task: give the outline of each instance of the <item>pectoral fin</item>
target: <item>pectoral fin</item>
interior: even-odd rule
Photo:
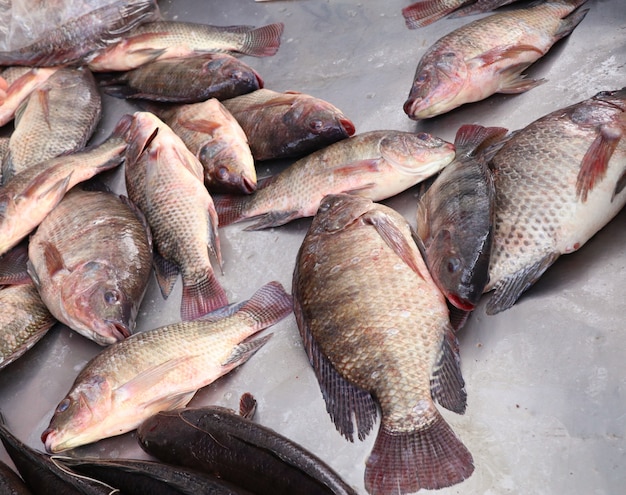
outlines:
[[[611,157],[623,135],[621,128],[609,125],[601,125],[597,136],[583,157],[577,180],[576,188],[577,198],[584,203],[587,199],[588,195],[598,181],[604,178]]]

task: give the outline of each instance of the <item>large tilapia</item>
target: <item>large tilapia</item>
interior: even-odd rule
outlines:
[[[163,297],[168,297],[180,270],[183,284],[181,315],[183,319],[193,319],[227,304],[227,295],[214,274],[208,250],[215,254],[220,267],[222,263],[217,229],[218,221],[212,198],[203,183],[203,166],[182,141],[165,123],[149,112],[136,112],[131,128],[125,166],[126,185],[130,199],[143,211],[150,226],[156,251],[154,265]]]
[[[92,52],[120,39],[125,32],[142,23],[155,20],[160,17],[156,0],[116,0],[106,5],[44,31],[38,39],[30,44],[10,51],[0,52],[0,66],[22,65],[31,66],[50,66],[82,63]]]
[[[294,91],[278,92],[263,88],[244,95],[223,101],[224,105],[238,121],[245,132],[255,160],[265,160],[290,157],[300,157],[350,136],[355,133],[355,126],[339,109],[325,100]]]
[[[560,255],[576,251],[619,212],[626,202],[626,88],[616,91],[599,93],[591,98],[548,114],[516,132],[495,156],[492,161],[496,191],[496,218],[489,284],[486,289],[495,291],[487,306],[487,314],[494,314],[512,306],[524,291],[530,287]]]
[[[63,68],[54,73],[30,95],[28,99],[18,110],[15,121],[15,129],[10,138],[9,149],[2,162],[2,176],[4,181],[28,167],[57,156],[70,153],[84,148],[99,121],[101,113],[101,97],[92,73],[86,69]]]
[[[292,311],[292,300],[278,282],[270,282],[256,292],[249,301],[221,309],[223,314],[213,315],[206,319],[178,323],[139,333],[106,349],[91,360],[77,377],[68,394],[59,404],[48,428],[41,435],[47,451],[58,452],[135,429],[142,421],[158,412],[185,406],[198,389],[207,385],[249,359],[269,338],[271,334],[245,342],[247,338],[279,321]]]
[[[338,142],[303,158],[267,181],[250,196],[216,196],[215,201],[221,226],[246,219],[259,217],[258,221],[247,229],[267,228],[284,224],[294,219],[314,215],[323,197],[328,194],[349,192],[378,201],[395,195],[433,175],[453,160],[455,152],[453,145],[426,133],[415,133],[391,130],[366,132]]]
[[[32,68],[18,66],[7,68],[1,72],[1,76],[8,84],[5,95],[0,105],[0,126],[3,126],[13,119],[18,108],[28,97],[34,91],[59,69],[58,67],[44,68]]]
[[[414,29],[426,26],[454,12],[453,17],[480,13],[489,11],[514,2],[518,0],[420,0],[402,9],[402,13],[406,24],[409,29]]]
[[[222,100],[242,95],[263,88],[263,81],[257,72],[241,60],[226,53],[206,53],[190,57],[161,60],[148,63],[137,68],[120,74],[114,73],[100,78],[101,86],[104,92],[117,97],[149,100],[176,103],[193,103],[215,98]]]
[[[476,125],[465,125],[458,129],[455,140],[456,156],[454,161],[442,170],[428,190],[418,201],[417,216],[417,232],[425,247],[425,259],[432,277],[446,297],[456,308],[466,311],[472,310],[482,295],[488,279],[495,215],[495,190],[492,176],[487,164],[489,156],[485,154],[490,143],[501,138],[507,133],[507,129],[494,127],[488,128]]]
[[[584,17],[587,10],[574,10],[587,0],[548,0],[532,7],[494,14],[465,25],[441,38],[427,50],[419,62],[408,98],[404,105],[404,111],[409,117],[416,120],[432,117],[449,111],[463,104],[482,100],[495,93],[520,93],[531,89],[545,81],[528,79],[521,74],[527,67],[540,58],[560,39],[570,34]]]
[[[117,71],[130,70],[152,61],[191,56],[208,52],[217,52],[238,53],[255,56],[270,56],[276,53],[280,45],[280,40],[284,27],[283,23],[276,23],[256,28],[245,26],[215,26],[197,23],[173,21],[157,21],[139,25],[126,34],[121,41],[105,49],[89,62],[89,67],[95,71]]]
[[[150,234],[144,218],[135,206],[108,192],[74,189],[68,193],[41,223],[29,241],[29,271],[47,307],[57,319],[79,333],[101,345],[111,344],[129,336],[134,329],[136,316],[151,273],[152,259],[152,246]]]
[[[414,241],[409,224],[401,215],[390,208],[353,195],[330,195],[323,200],[298,253],[293,279],[294,312],[307,354],[317,376],[330,415],[339,431],[351,441],[355,420],[360,440],[372,429],[376,415],[376,402],[380,405],[382,418],[379,432],[371,454],[366,462],[365,487],[372,494],[400,494],[454,485],[471,475],[473,468],[472,456],[445,421],[434,404],[435,399],[445,407],[459,413],[465,411],[466,397],[455,340],[450,326],[445,299],[433,281]]]
[[[0,255],[4,254],[32,231],[60,201],[68,190],[80,182],[88,180],[98,173],[111,169],[123,162],[126,145],[126,134],[133,119],[129,116],[123,116],[109,138],[97,146],[65,156],[54,158],[30,167],[8,180],[0,189]]]
[[[250,194],[256,190],[257,180],[255,165],[245,132],[236,120],[217,99],[213,98],[201,103],[176,106],[160,111],[159,115],[182,140],[203,165],[205,186],[212,192],[234,192]]]

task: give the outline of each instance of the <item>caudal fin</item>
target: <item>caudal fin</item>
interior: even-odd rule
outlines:
[[[404,18],[407,28],[414,29],[429,25],[449,14],[459,7],[472,0],[460,1],[455,5],[450,5],[450,2],[444,2],[441,0],[421,0],[410,5],[402,9],[402,14]]]
[[[247,33],[243,47],[240,49],[241,53],[258,57],[271,56],[275,54],[279,48],[284,27],[284,23],[275,23],[269,25],[263,26],[252,30]]]
[[[187,280],[183,277],[183,286],[181,306],[181,316],[182,320],[187,321],[196,319],[228,304],[227,295],[211,269],[207,271],[205,275],[197,279],[191,280]]]
[[[422,489],[438,489],[454,485],[469,477],[474,470],[473,459],[470,453],[438,412],[434,409],[435,417],[434,421],[422,428],[411,432],[395,433],[382,426],[379,432],[371,454],[366,463],[365,486],[369,494],[397,494],[412,493]]]

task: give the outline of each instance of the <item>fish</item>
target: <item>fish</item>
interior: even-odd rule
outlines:
[[[548,0],[532,7],[494,14],[464,25],[441,38],[428,48],[418,63],[411,89],[403,107],[406,114],[413,120],[425,119],[445,113],[464,104],[482,100],[496,93],[515,94],[525,92],[541,84],[546,80],[527,79],[521,72],[544,55],[559,40],[569,35],[584,18],[588,10],[576,10],[587,0]]]
[[[204,174],[204,183],[210,192],[224,192],[250,194],[257,189],[257,177],[254,159],[245,133],[237,121],[217,99],[212,98],[204,102],[175,106],[157,113],[182,140],[203,166]]]
[[[228,304],[226,293],[216,277],[210,260],[209,249],[221,267],[222,263],[218,232],[218,219],[211,196],[203,183],[203,167],[196,157],[167,125],[150,112],[136,112],[130,131],[129,146],[126,153],[125,170],[126,186],[130,200],[140,208],[150,225],[155,249],[154,266],[160,289],[164,298],[169,296],[179,272],[182,276],[183,288],[181,306],[181,317],[186,320],[194,319]]]
[[[55,410],[49,426],[42,434],[42,440],[48,452],[56,453],[135,429],[145,420],[159,411],[185,406],[197,391],[245,362],[269,340],[271,333],[251,340],[251,336],[278,322],[292,312],[292,299],[278,282],[270,282],[258,290],[248,301],[228,306],[208,316],[192,321],[185,321],[138,333],[105,349],[89,361],[77,377],[68,393]]]
[[[517,0],[420,0],[402,9],[402,14],[405,20],[406,26],[410,29],[414,29],[427,26],[448,15],[453,14],[451,17],[457,17],[486,12],[517,1]]]
[[[484,292],[494,291],[486,304],[485,313],[492,315],[510,308],[541,276],[561,255],[577,251],[619,212],[626,203],[626,87],[619,90],[599,92],[592,97],[546,114],[513,134],[491,160],[496,191],[496,208],[493,247],[490,266],[490,280]]]
[[[137,432],[139,443],[144,450],[162,461],[210,473],[259,495],[278,495],[282,494],[315,495],[331,494],[338,495],[357,495],[355,491],[330,467],[321,459],[293,441],[271,429],[240,416],[230,409],[218,406],[204,406],[160,412],[142,422]]]
[[[129,337],[134,331],[137,313],[150,279],[153,251],[150,231],[140,211],[125,198],[105,191],[86,191],[76,188],[69,192],[41,223],[30,239],[28,270],[45,304],[57,319],[78,333],[103,346]]]
[[[16,360],[36,344],[49,330],[57,322],[43,302],[33,282],[24,283],[7,286],[0,290],[0,370]]]
[[[205,53],[184,58],[165,59],[147,63],[135,69],[121,73],[115,72],[100,76],[100,86],[105,93],[120,98],[141,99],[172,103],[195,103],[214,98],[221,100],[231,98],[263,88],[263,81],[260,75],[250,66],[234,56],[224,53]]]
[[[504,128],[473,125],[463,125],[457,131],[455,141],[456,154],[454,161],[443,169],[423,196],[419,199],[417,209],[417,234],[424,247],[424,258],[434,281],[452,305],[463,311],[472,311],[481,297],[489,276],[489,265],[493,240],[493,226],[495,219],[495,188],[488,162],[491,156],[485,148],[492,142],[503,139],[509,130]]]
[[[15,129],[10,138],[8,151],[2,161],[2,175],[5,181],[28,167],[63,154],[67,154],[84,148],[91,137],[100,119],[101,113],[101,97],[95,80],[91,72],[85,69],[62,68],[58,70],[36,89],[32,92],[27,101],[18,110],[15,120]]]
[[[240,124],[247,136],[250,147],[255,160],[259,161],[283,158],[301,157],[326,146],[351,136],[355,133],[355,125],[337,107],[322,99],[295,91],[278,92],[263,88],[247,94],[221,101]]]
[[[76,472],[102,481],[115,487],[125,494],[179,495],[252,495],[252,493],[209,474],[155,461],[118,458],[79,458],[59,456],[54,457],[61,464]]]
[[[43,30],[39,38],[24,46],[7,51],[0,51],[0,66],[34,66],[41,67],[67,65],[79,65],[83,63],[99,49],[119,40],[122,35],[136,26],[160,18],[160,14],[156,0],[115,0],[107,4],[67,21],[60,25]]]
[[[19,475],[14,472],[8,465],[1,461],[0,462],[0,493],[7,495],[31,495],[31,492]]]
[[[67,495],[120,495],[118,490],[102,482],[73,472],[64,466],[60,466],[53,458],[47,454],[34,449],[23,442],[10,431],[2,418],[0,422],[0,439],[10,457],[28,488],[35,494],[49,493]]]
[[[24,101],[28,98],[30,94],[44,83],[59,69],[58,67],[42,68],[35,68],[16,66],[7,68],[0,74],[9,84],[6,90],[6,95],[2,98],[0,106],[0,126],[4,126],[14,119],[16,111]]]
[[[259,184],[255,193],[247,196],[237,195],[216,195],[214,199],[220,225],[224,226],[247,219],[257,219],[247,230],[261,229],[283,225],[297,218],[314,216],[322,200],[327,194],[348,192],[378,201],[394,196],[436,173],[452,161],[455,155],[455,150],[452,144],[426,133],[418,133],[390,130],[364,132],[330,145],[299,160],[276,175]]]
[[[66,192],[79,183],[87,180],[102,172],[116,167],[122,163],[126,149],[126,136],[133,118],[126,114],[121,118],[107,139],[103,142],[80,151],[41,162],[28,168],[5,182],[0,189],[0,255],[4,254],[28,235],[62,199]]]
[[[150,62],[174,58],[182,58],[208,52],[214,52],[249,55],[259,57],[272,56],[278,51],[284,26],[281,22],[255,28],[250,26],[217,26],[198,23],[175,21],[154,21],[139,25],[125,34],[120,41],[101,51],[89,60],[88,65],[91,70],[98,72],[131,70]]]
[[[432,279],[414,239],[415,235],[406,219],[392,208],[355,195],[334,194],[324,197],[299,249],[293,274],[292,291],[296,321],[306,353],[318,380],[329,414],[337,429],[346,439],[353,441],[355,430],[361,441],[372,429],[380,406],[381,422],[373,448],[366,462],[364,477],[365,488],[371,495],[411,493],[423,489],[438,489],[459,483],[471,475],[474,469],[472,456],[437,409],[435,402],[459,414],[465,413],[466,394],[461,373],[457,342],[450,324],[445,298]]]
[[[29,283],[31,279],[27,272],[28,250],[28,241],[24,240],[0,257],[0,288],[4,285],[11,285],[25,283]]]

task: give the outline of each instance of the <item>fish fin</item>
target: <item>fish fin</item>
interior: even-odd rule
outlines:
[[[348,381],[336,370],[332,364],[319,348],[305,322],[302,310],[297,297],[294,297],[294,312],[305,350],[317,378],[326,406],[327,411],[340,434],[350,441],[354,442],[354,431],[356,422],[358,440],[364,440],[372,429],[377,417],[376,403],[370,393],[354,385]],[[294,280],[294,288],[298,282]]]
[[[499,7],[515,2],[517,0],[493,0],[489,1],[483,0],[478,0],[474,3],[472,3],[457,10],[449,16],[450,19],[463,17],[485,13],[494,10]]]
[[[433,371],[430,384],[432,397],[443,407],[458,414],[464,414],[466,407],[466,401],[467,395],[465,389],[465,384],[462,376],[460,364],[459,345],[451,327],[445,332],[441,350],[436,364]]]
[[[601,125],[597,136],[586,152],[582,160],[580,169],[577,177],[576,190],[577,198],[583,202],[587,200],[588,194],[593,188],[598,181],[605,177],[609,162],[614,151],[623,135],[621,128],[617,126]]]
[[[132,132],[133,126],[131,125],[126,135],[128,144],[125,154],[126,163],[132,164],[136,163],[145,150],[149,147],[151,143],[156,137],[160,128],[156,126],[152,133],[144,140],[137,139],[138,133]]]
[[[507,277],[502,279],[495,284],[494,293],[486,305],[486,314],[490,315],[494,315],[511,307],[527,289],[535,283],[550,265],[554,263],[559,256],[559,253],[550,253],[532,265],[526,267]]]
[[[13,161],[13,156],[11,151],[12,150],[8,149],[2,160],[0,171],[0,186],[8,181],[15,173],[15,167]]]
[[[214,195],[213,198],[214,206],[218,215],[218,223],[220,227],[226,226],[240,221],[246,219],[246,211],[254,195],[248,195],[244,196],[235,194],[226,194],[224,195]]]
[[[138,67],[155,61],[167,51],[167,48],[163,48],[159,49],[155,48],[142,48],[140,49],[134,49],[129,51],[127,55],[128,58],[132,58],[134,62],[133,66]],[[139,36],[141,37],[145,36],[149,38],[153,37],[155,35],[149,34]],[[140,37],[134,37],[133,40],[134,41]]]
[[[168,298],[175,284],[180,271],[177,265],[161,256],[158,252],[153,253],[153,265],[158,285],[164,299]]]
[[[497,91],[498,93],[509,94],[516,94],[526,92],[548,81],[545,79],[529,79],[524,75],[520,74],[530,65],[526,63],[522,63],[503,69],[500,73],[502,80],[500,87]]]
[[[303,216],[297,211],[286,211],[282,212],[278,211],[270,212],[253,217],[257,221],[243,229],[247,231],[260,230],[280,226],[290,222]]]
[[[42,109],[44,120],[46,123],[49,130],[51,130],[52,126],[49,117],[50,117],[49,90],[45,88],[35,90],[34,94],[31,94],[30,98],[37,98]]]
[[[136,391],[158,387],[160,383],[167,374],[177,369],[186,363],[196,358],[192,353],[187,355],[181,356],[158,363],[147,368],[138,373],[129,380],[118,387],[115,392],[132,397]]]
[[[194,391],[177,394],[167,397],[156,397],[152,400],[144,402],[137,406],[148,410],[155,410],[159,411],[166,410],[172,410],[185,407],[192,399],[196,392],[194,389]]]
[[[545,55],[543,51],[533,45],[514,44],[510,45],[498,46],[489,50],[471,60],[480,63],[480,65],[491,65],[506,59],[515,59],[527,52],[536,52],[541,56]],[[522,64],[517,64],[514,66],[518,72],[522,72],[523,68],[529,67],[530,63],[526,63]]]
[[[612,196],[611,201],[613,201],[616,196],[622,192],[626,186],[626,169],[625,169],[620,176],[617,181]]]
[[[227,296],[223,288],[215,276],[213,270],[209,267],[201,276],[192,280],[188,279],[183,276],[183,283],[181,307],[181,317],[183,321],[193,320],[224,306],[228,304]]]
[[[562,19],[556,33],[554,34],[553,39],[556,41],[561,39],[569,35],[585,17],[589,10],[590,9],[579,10],[574,11],[570,14]]]
[[[221,251],[221,247],[218,230],[219,218],[212,198],[209,194],[210,199],[208,207],[207,243],[209,251],[215,257],[221,270],[223,266],[223,261]]]
[[[237,312],[246,313],[255,320],[258,330],[269,327],[284,318],[293,311],[293,306],[292,297],[287,293],[282,285],[276,281],[272,281],[259,288],[241,307],[237,309]]]
[[[274,23],[251,30],[247,33],[243,45],[239,51],[244,54],[258,57],[271,56],[275,54],[279,48],[284,27],[284,23]]]
[[[405,20],[405,23],[408,29],[415,29],[429,25],[451,13],[461,5],[471,2],[473,0],[467,0],[459,5],[447,6],[440,0],[421,0],[410,5],[402,9],[402,14]]]
[[[461,126],[457,131],[454,143],[456,150],[456,155],[474,156],[480,153],[487,148],[495,143],[500,141],[507,133],[509,129],[498,127],[484,127],[480,125],[472,124],[467,124]]]
[[[51,278],[56,274],[66,269],[63,259],[61,254],[53,243],[46,241],[42,243],[42,252],[44,260],[44,266],[45,266],[49,276]]]
[[[38,200],[45,201],[49,203],[58,204],[61,200],[67,191],[69,183],[71,178],[72,172],[69,172],[68,175],[54,183],[44,191],[37,195]],[[44,173],[43,174],[39,174],[26,186],[23,191],[14,198],[15,203],[18,203],[31,197],[33,197],[41,187],[48,179],[48,175]]]
[[[247,392],[240,397],[239,408],[239,415],[246,419],[252,420],[256,412],[257,402],[253,395]]]
[[[235,346],[229,357],[227,359],[221,366],[229,370],[233,369],[244,363],[254,355],[274,334],[271,333],[251,340],[247,340]]]
[[[0,257],[0,285],[10,285],[28,283],[31,279],[27,271],[28,253],[28,241],[23,241]]]
[[[472,455],[458,438],[433,405],[430,410],[430,417],[427,423],[412,431],[397,433],[381,426],[371,453],[366,462],[365,477],[365,488],[368,493],[412,493],[422,489],[439,489],[459,483],[470,476],[474,469]]]
[[[220,123],[216,121],[203,118],[191,118],[193,119],[188,119],[182,122],[182,127],[195,132],[212,135],[211,134],[215,131],[223,127]]]

